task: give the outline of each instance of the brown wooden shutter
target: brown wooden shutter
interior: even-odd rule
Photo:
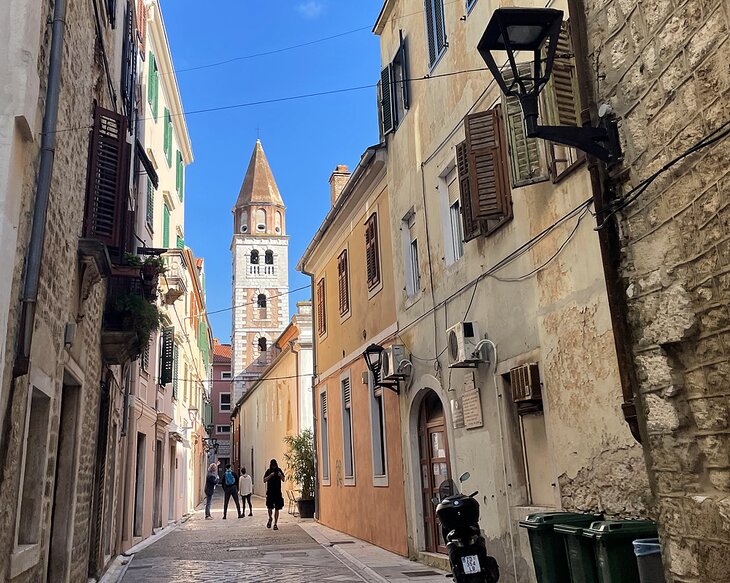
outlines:
[[[506,161],[507,157],[501,114],[501,106],[489,110],[469,115],[465,118],[466,135],[470,180],[470,189],[472,208],[472,216],[476,219],[486,220],[488,219],[499,220],[510,214],[510,191]]]
[[[365,230],[366,252],[367,284],[370,291],[379,284],[380,280],[379,251],[378,244],[377,221],[377,216],[374,212],[367,221]]]
[[[137,25],[137,34],[139,45],[139,50],[144,60],[146,37],[146,14],[144,4],[144,0],[138,0],[136,13]]]
[[[456,145],[456,156],[460,197],[460,207],[462,215],[464,230],[464,240],[469,241],[477,237],[483,233],[483,222],[473,217],[470,189],[470,182],[467,147],[465,141]]]
[[[109,247],[111,255],[118,254],[124,245],[126,204],[129,174],[129,157],[131,150],[125,139],[127,122],[125,116],[96,106],[94,114],[94,123],[91,135],[87,180],[86,209],[84,235],[103,242]]]
[[[346,314],[349,310],[349,298],[348,265],[347,250],[344,250],[338,258],[338,281],[339,303],[340,316]]]
[[[318,332],[321,336],[326,332],[326,323],[325,300],[325,281],[323,277],[317,284],[317,324]]]
[[[351,409],[351,382],[349,377],[345,377],[347,378],[342,379],[343,402],[345,409]]]

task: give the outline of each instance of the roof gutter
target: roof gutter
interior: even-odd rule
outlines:
[[[20,323],[13,374],[13,379],[28,373],[42,261],[51,183],[54,164],[63,54],[65,32],[66,0],[55,0],[51,34],[51,46],[49,60],[48,81],[45,101],[46,105],[42,125],[41,148],[30,239],[27,252],[26,273],[21,304]]]

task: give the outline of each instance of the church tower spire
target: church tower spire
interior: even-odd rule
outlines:
[[[288,297],[288,239],[285,226],[285,206],[261,143],[257,139],[234,209],[234,232],[232,244],[233,278],[232,342],[233,402],[239,399],[271,361],[271,346],[285,328],[289,320]]]

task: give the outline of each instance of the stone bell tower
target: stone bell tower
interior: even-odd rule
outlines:
[[[234,209],[234,233],[231,247],[233,267],[232,298],[232,352],[233,402],[235,403],[272,360],[271,346],[289,322],[288,283],[288,237],[286,233],[285,207],[260,141],[257,140]]]

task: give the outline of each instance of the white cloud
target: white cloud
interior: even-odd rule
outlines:
[[[313,19],[319,16],[323,12],[325,7],[325,3],[321,1],[317,0],[308,0],[308,1],[300,3],[297,8],[302,15],[307,18]]]

